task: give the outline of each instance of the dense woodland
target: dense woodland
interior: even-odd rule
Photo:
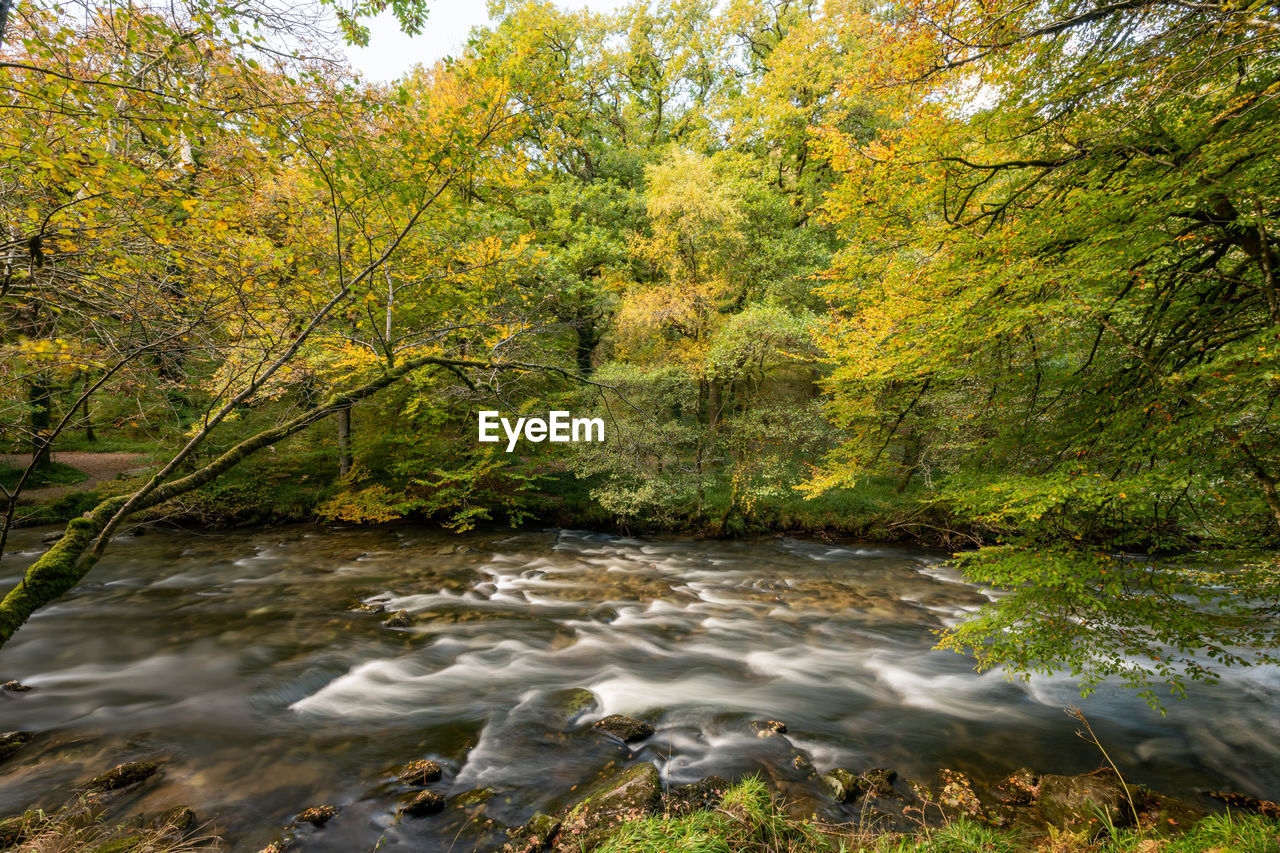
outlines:
[[[0,605],[0,640],[84,576],[129,518],[224,523],[314,518],[364,524],[425,517],[453,527],[530,522],[734,535],[807,528],[957,548],[971,578],[1012,592],[941,639],[1021,673],[1062,667],[1093,681],[1113,673],[1142,688],[1213,677],[1219,666],[1268,660],[1277,640],[1280,447],[1280,253],[1280,11],[1272,2],[909,0],[877,5],[848,0],[662,0],[607,15],[510,2],[452,58],[387,85],[362,81],[337,60],[336,38],[365,39],[364,17],[385,5],[290,7],[189,3],[16,3],[7,20],[0,63],[0,244],[0,442],[23,459],[4,475],[5,528],[58,513],[77,520]],[[605,444],[481,444],[475,439],[478,409],[530,415],[561,408],[607,420]],[[68,475],[48,454],[73,450],[146,452],[145,471],[41,505],[21,493]],[[429,8],[394,4],[407,30],[430,26]]]

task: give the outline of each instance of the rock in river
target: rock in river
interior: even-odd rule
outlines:
[[[33,733],[25,731],[13,731],[0,734],[0,761],[6,760],[14,755],[33,739]]]
[[[593,850],[621,824],[652,814],[660,803],[661,781],[656,766],[646,762],[624,770],[595,788],[565,815],[555,839],[554,850],[558,853],[579,853],[583,850]]]
[[[159,769],[159,763],[154,761],[135,761],[121,764],[92,779],[83,786],[84,790],[88,792],[99,792],[114,791],[145,780],[154,775]]]
[[[502,849],[503,853],[541,853],[548,848],[561,826],[560,820],[544,813],[539,812],[534,814],[525,824],[512,832],[508,841]]]
[[[413,761],[401,768],[397,773],[396,779],[404,783],[416,786],[424,786],[440,779],[442,775],[442,768],[437,762],[424,759]]]
[[[390,628],[407,628],[413,626],[413,619],[408,611],[403,609],[396,612],[388,619],[383,622],[383,625]]]
[[[295,823],[307,823],[317,827],[321,827],[338,814],[340,809],[331,805],[324,804],[306,808],[295,817]]]
[[[1000,796],[1000,802],[1009,805],[1019,805],[1031,803],[1039,796],[1039,776],[1027,768],[1020,768],[998,785],[996,789]]]
[[[642,740],[651,736],[655,733],[655,729],[648,723],[628,716],[615,714],[605,717],[594,724],[595,728],[613,735],[628,744]]]
[[[445,803],[444,797],[432,791],[420,791],[400,809],[400,813],[413,817],[424,817],[438,813],[443,810]]]
[[[778,734],[784,734],[788,731],[786,725],[782,722],[775,720],[765,720],[763,721],[752,721],[750,725],[758,737],[766,737]]]
[[[1040,779],[1038,807],[1045,820],[1055,826],[1073,831],[1084,829],[1099,830],[1104,827],[1099,812],[1117,828],[1132,825],[1132,814],[1129,804],[1129,795],[1125,787],[1113,772],[1078,776],[1045,775]]]

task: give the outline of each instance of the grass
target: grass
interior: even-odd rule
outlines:
[[[1039,853],[1280,853],[1280,822],[1259,816],[1227,813],[1208,816],[1185,835],[1157,840],[1126,830],[1094,838],[1085,833],[1057,832],[1042,838],[1029,838],[1020,831],[987,826],[965,818],[955,820],[940,828],[926,828],[915,834],[882,833],[845,825],[837,826],[793,818],[771,797],[767,785],[755,776],[733,786],[717,809],[679,816],[657,815],[625,824],[597,849],[599,853],[853,853],[1019,853],[1024,850]]]
[[[0,848],[13,853],[210,853],[223,850],[220,840],[161,819],[150,826],[110,826],[81,809],[53,814],[34,809],[16,817],[0,820]]]
[[[50,464],[33,472],[23,488],[35,488],[58,485],[72,485],[84,481],[88,475],[79,469],[63,463],[51,462]],[[15,488],[26,466],[16,467],[0,462],[0,484],[7,489]]]

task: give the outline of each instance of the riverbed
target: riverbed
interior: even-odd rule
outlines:
[[[799,803],[822,801],[810,769],[887,767],[928,782],[944,766],[993,782],[1021,765],[1063,774],[1092,770],[1101,760],[1062,709],[1077,703],[1129,780],[1209,805],[1202,792],[1227,788],[1267,799],[1280,797],[1280,669],[1246,668],[1169,705],[1163,718],[1130,693],[1107,685],[1085,700],[1069,678],[1009,681],[1001,671],[977,673],[964,655],[934,650],[935,633],[999,595],[964,582],[941,554],[910,548],[778,538],[738,541],[624,537],[571,530],[454,534],[418,525],[355,529],[303,526],[237,531],[155,531],[119,539],[81,587],[35,616],[0,653],[0,681],[17,678],[33,690],[0,694],[0,730],[33,729],[38,738],[0,769],[0,813],[60,803],[77,784],[121,761],[152,757],[163,762],[162,774],[117,807],[136,811],[190,805],[238,850],[258,850],[304,807],[328,802],[342,810],[323,830],[302,830],[299,849],[310,851],[487,849],[501,836],[492,828],[556,808],[602,772],[637,761],[654,762],[670,784],[762,773]],[[494,793],[482,809],[452,806],[433,818],[397,819],[396,767],[419,757],[439,761],[446,776],[432,788],[447,796],[487,787]],[[590,721],[615,712],[647,719],[658,733],[631,749],[591,729]],[[16,531],[0,569],[7,589],[40,551],[44,529]],[[559,705],[571,688],[588,688],[598,703],[575,716]],[[786,737],[756,737],[751,721],[784,721]],[[414,617],[407,629],[382,624],[399,609]]]

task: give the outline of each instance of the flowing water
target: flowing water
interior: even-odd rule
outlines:
[[[1280,793],[1280,670],[1245,669],[1156,715],[1132,695],[1106,687],[1083,701],[1067,678],[1009,682],[999,672],[975,673],[965,657],[931,649],[933,632],[990,600],[991,592],[965,584],[938,554],[907,548],[831,544],[786,538],[742,542],[626,538],[568,530],[456,536],[420,526],[357,530],[300,526],[239,532],[161,533],[121,538],[82,586],[35,617],[0,654],[0,680],[20,679],[34,690],[0,694],[0,730],[35,729],[37,740],[0,768],[0,813],[59,802],[78,784],[119,761],[158,757],[164,771],[118,807],[136,811],[190,804],[239,850],[258,850],[304,806],[332,802],[342,813],[321,831],[300,831],[300,850],[315,851],[470,850],[493,846],[480,818],[513,824],[572,799],[571,790],[626,762],[654,761],[670,783],[762,773],[802,804],[819,793],[800,756],[818,769],[888,767],[930,781],[939,767],[958,768],[990,782],[1021,766],[1066,774],[1094,769],[1100,761],[1062,709],[1078,703],[1131,780],[1193,799],[1206,789],[1228,788],[1275,800]],[[453,805],[433,818],[396,820],[395,766],[417,758],[438,759],[447,772],[432,788],[447,796],[487,786],[495,793],[482,809]],[[616,712],[651,720],[659,732],[633,751],[590,728],[589,721]],[[7,587],[40,551],[41,530],[19,531],[0,571]],[[352,611],[362,601],[416,614],[410,629],[385,628],[386,615]],[[574,718],[564,701],[570,688],[590,688],[599,706]],[[751,720],[783,720],[787,737],[755,737]]]

